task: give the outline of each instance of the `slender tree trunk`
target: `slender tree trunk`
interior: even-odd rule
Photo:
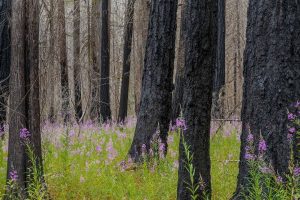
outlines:
[[[11,180],[10,172],[16,171],[19,177],[16,181],[22,190],[22,199],[25,199],[27,186],[32,181],[28,175],[30,173],[29,169],[33,164],[42,167],[41,139],[40,124],[39,89],[39,5],[37,1],[33,0],[14,0],[12,3],[12,34],[11,38],[12,44],[12,56],[11,70],[10,89],[11,93],[10,98],[10,119],[8,159],[7,172],[7,180]],[[24,140],[20,136],[20,130],[23,128],[27,128],[31,134],[28,140],[37,159],[31,163],[28,159],[28,151],[25,150]],[[40,181],[42,181],[42,177],[40,177]]]
[[[176,58],[177,59],[175,63],[176,70],[175,83],[175,88],[173,92],[172,101],[172,120],[173,122],[179,117],[181,113],[183,100],[184,82],[184,30],[184,19],[183,14],[184,16],[184,10],[185,0],[181,0],[181,6],[180,15],[179,13],[177,19],[177,23],[178,41],[178,46]]]
[[[150,1],[148,0],[139,0],[135,2],[134,21],[133,45],[132,54],[133,54],[132,59],[132,64],[134,71],[134,76],[135,80],[134,85],[135,109],[136,114],[137,116],[139,111],[140,105],[141,95],[142,83],[143,69],[145,53],[147,39],[149,19],[150,7]]]
[[[81,87],[81,74],[80,53],[80,0],[74,0],[73,22],[74,27],[73,28],[73,55],[74,63],[73,61],[74,69],[74,78],[75,98],[75,102],[74,102],[76,118],[77,122],[79,121],[82,116],[83,113],[82,108]]]
[[[130,70],[131,64],[130,56],[131,54],[132,44],[133,26],[134,6],[135,0],[129,0],[128,3],[126,10],[125,23],[124,37],[123,64],[123,70],[122,79],[121,92],[120,101],[119,114],[118,121],[123,123],[127,116],[128,101],[129,87]]]
[[[213,97],[212,116],[215,118],[223,118],[224,113],[223,113],[222,109],[223,105],[222,103],[224,95],[225,77],[225,10],[226,0],[218,0],[218,39],[217,37],[218,44],[216,60],[214,76],[213,87]]]
[[[190,153],[194,155],[192,163],[195,169],[194,183],[200,183],[200,188],[196,191],[201,199],[204,198],[205,192],[210,199],[211,191],[210,158],[209,152],[210,146],[210,126],[211,112],[212,96],[213,74],[213,68],[216,59],[217,37],[217,0],[209,1],[187,0],[185,11],[185,79],[184,102],[183,108],[184,112],[184,118],[188,127],[183,134],[185,143],[190,146]],[[183,141],[182,137],[180,142],[179,173],[178,188],[177,199],[184,200],[192,199],[187,183],[191,183],[190,177],[186,167],[187,158],[184,152]]]
[[[102,9],[101,28],[101,68],[100,89],[100,110],[101,120],[103,121],[110,120],[111,118],[110,97],[110,86],[109,82],[110,74],[110,67],[109,62],[110,64],[109,39],[109,6],[110,0],[102,0],[101,9]]]
[[[271,0],[264,1],[254,0],[250,0],[248,11],[247,42],[246,45],[244,67],[244,78],[245,78],[242,116],[243,124],[243,129],[241,137],[241,149],[237,190],[234,199],[243,199],[240,195],[248,185],[249,167],[245,158],[247,142],[249,131],[253,134],[256,148],[261,134],[267,144],[267,149],[266,153],[267,159],[273,167],[275,171],[282,175],[288,171],[290,155],[289,143],[287,137],[288,131],[287,122],[288,124],[287,111],[292,102],[299,100],[300,94],[300,36],[300,5],[295,1],[279,1],[275,3]]]
[[[8,94],[10,67],[10,30],[8,20],[10,13],[10,5],[9,1],[5,0],[2,0],[2,4],[0,6],[0,60],[0,135],[3,139],[4,137],[3,133],[4,131],[4,124],[6,120],[6,109]]]
[[[70,119],[70,104],[69,106],[70,98],[69,84],[68,75],[68,69],[67,56],[66,37],[65,16],[65,4],[64,0],[59,0],[58,3],[58,9],[57,17],[58,27],[57,34],[59,53],[58,58],[59,56],[59,62],[61,73],[61,82],[62,102],[62,117],[65,123],[69,121]]]
[[[137,161],[140,159],[142,145],[146,145],[149,150],[150,146],[150,142],[158,126],[160,133],[160,137],[167,151],[167,137],[171,112],[172,92],[173,86],[172,82],[173,74],[175,50],[176,26],[177,0],[166,0],[162,1],[158,0],[152,0],[148,38],[146,48],[142,88],[141,104],[134,137],[129,153],[132,158]]]
[[[91,30],[91,38],[92,68],[93,66],[91,77],[91,93],[92,97],[91,102],[92,100],[91,107],[91,117],[93,120],[97,120],[99,118],[100,114],[100,107],[99,103],[100,95],[99,97],[100,73],[100,64],[99,60],[100,60],[99,56],[100,44],[100,35],[99,37],[100,30],[100,26],[99,22],[101,18],[100,15],[101,15],[99,7],[100,7],[100,1],[92,1],[92,9]]]

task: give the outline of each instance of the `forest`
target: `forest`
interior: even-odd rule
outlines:
[[[300,200],[300,0],[90,0],[0,0],[0,199],[8,200],[209,200]]]

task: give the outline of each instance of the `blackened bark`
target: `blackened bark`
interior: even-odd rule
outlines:
[[[25,199],[27,186],[31,182],[29,169],[33,163],[40,167],[42,167],[41,139],[40,124],[39,81],[39,5],[37,1],[33,0],[16,0],[12,2],[12,36],[11,34],[12,49],[11,54],[13,59],[11,59],[11,70],[10,89],[11,93],[10,98],[10,119],[8,159],[7,172],[7,180],[11,179],[9,173],[15,170],[19,177],[17,182],[24,193],[22,199]],[[20,137],[20,131],[22,128],[26,128],[30,131],[31,135],[28,140],[32,147],[36,159],[32,164],[28,159],[27,150],[26,152],[24,142]]]
[[[132,46],[133,25],[134,7],[135,0],[129,0],[128,3],[126,11],[125,21],[126,25],[125,24],[124,39],[123,60],[123,68],[122,81],[121,92],[120,101],[119,114],[118,121],[120,122],[124,122],[124,121],[127,116],[128,101],[129,85],[130,72],[131,62],[130,58]]]
[[[6,118],[6,107],[8,95],[9,80],[10,66],[10,32],[8,18],[9,18],[10,6],[9,1],[5,0],[0,0],[0,135],[3,130],[3,126],[5,122]]]
[[[195,168],[195,175],[194,177],[195,183],[202,183],[197,193],[201,199],[204,198],[204,193],[207,193],[207,198],[210,198],[211,190],[210,159],[209,151],[210,147],[210,126],[211,112],[212,96],[213,74],[216,56],[217,38],[217,0],[208,1],[188,0],[185,9],[185,78],[184,103],[183,107],[184,113],[184,118],[187,124],[187,129],[183,134],[185,142],[190,146],[190,151],[193,155],[193,165]],[[184,200],[192,199],[187,183],[191,182],[186,166],[186,156],[184,152],[183,139],[181,138],[180,146],[179,169],[178,173],[179,177],[177,195],[177,199]]]
[[[70,107],[69,103],[70,99],[69,83],[68,78],[68,72],[67,55],[66,38],[65,17],[65,8],[64,1],[58,1],[58,12],[57,16],[58,22],[58,41],[59,53],[58,58],[59,56],[59,62],[61,73],[61,81],[62,101],[62,116],[65,123],[67,123],[70,119]]]
[[[225,90],[220,90],[224,87],[225,83],[225,10],[226,0],[218,0],[218,36],[217,41],[218,43],[216,60],[213,83],[213,97],[212,116],[215,118],[222,118],[224,117],[222,111],[222,102],[221,104],[222,99],[218,98],[224,96],[223,91]]]
[[[73,28],[73,57],[74,61],[73,66],[74,64],[74,79],[75,99],[75,113],[77,122],[79,121],[82,116],[83,111],[82,110],[81,88],[81,78],[80,51],[80,0],[74,0],[73,22],[74,27]]]
[[[267,144],[267,151],[266,156],[276,172],[282,175],[288,171],[290,152],[287,136],[288,131],[287,126],[287,110],[292,102],[299,100],[300,94],[300,20],[300,5],[295,1],[279,1],[275,3],[271,0],[266,1],[250,0],[248,11],[247,40],[245,53],[244,70],[244,91],[242,117],[243,123],[243,131],[241,137],[241,149],[237,190],[234,199],[243,199],[240,195],[244,188],[247,188],[249,172],[249,167],[245,158],[247,141],[248,127],[254,136],[256,142],[255,146],[258,146],[257,142],[261,133]]]
[[[100,91],[100,111],[101,119],[102,121],[106,121],[111,119],[110,97],[110,86],[109,82],[110,74],[110,64],[109,39],[109,6],[110,0],[102,0],[101,5],[102,16],[101,23],[101,53],[100,51],[101,57],[101,64]]]
[[[149,29],[146,50],[142,86],[142,91],[140,111],[138,115],[137,124],[133,141],[129,152],[130,156],[137,161],[141,154],[141,147],[144,143],[149,150],[151,137],[154,135],[159,123],[160,135],[163,144],[164,142],[167,148],[167,137],[171,112],[172,90],[173,86],[172,81],[174,64],[176,29],[177,0],[152,0],[151,5]]]

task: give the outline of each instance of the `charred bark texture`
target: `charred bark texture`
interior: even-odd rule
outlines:
[[[74,79],[75,99],[74,105],[75,107],[75,114],[77,122],[79,122],[79,121],[82,116],[83,112],[82,108],[81,87],[81,74],[80,53],[80,0],[74,0],[73,22],[74,29],[73,36],[73,58],[74,64],[73,62],[74,68]]]
[[[123,123],[127,116],[128,101],[129,87],[130,70],[131,66],[131,62],[130,58],[132,46],[133,25],[134,7],[135,0],[129,0],[128,3],[126,10],[125,22],[126,24],[124,34],[124,47],[123,51],[124,55],[123,56],[123,68],[122,81],[121,92],[120,101],[119,114],[118,121]]]
[[[187,124],[187,129],[183,133],[185,142],[190,146],[190,151],[193,155],[193,165],[195,168],[195,175],[194,177],[195,183],[202,183],[197,193],[202,200],[204,197],[204,193],[207,193],[209,199],[211,192],[210,157],[209,153],[210,145],[210,128],[211,110],[212,98],[213,72],[216,58],[217,36],[217,0],[206,1],[192,0],[188,0],[185,9],[185,56],[185,84],[183,102],[184,118]],[[179,163],[177,199],[184,200],[192,199],[190,191],[187,184],[191,182],[186,166],[186,156],[184,152],[183,139],[181,138],[179,154]]]
[[[222,106],[222,98],[224,95],[225,75],[225,7],[226,3],[224,2],[227,0],[218,0],[218,26],[217,41],[218,43],[216,61],[214,74],[213,89],[213,99],[212,112],[212,116],[215,118],[223,118]]]
[[[6,115],[7,101],[9,89],[8,90],[9,85],[10,63],[10,35],[9,20],[10,5],[9,1],[5,0],[0,0],[0,135],[3,130],[3,126],[6,120]]]
[[[247,142],[247,137],[249,129],[254,136],[257,148],[259,138],[261,133],[267,144],[267,149],[266,156],[275,171],[282,175],[288,171],[288,167],[290,156],[289,144],[287,138],[288,129],[287,126],[287,110],[293,101],[299,100],[300,94],[300,20],[300,4],[295,1],[269,1],[250,0],[248,14],[247,37],[244,66],[244,79],[245,77],[242,117],[243,123],[243,131],[241,137],[241,149],[237,190],[234,199],[243,199],[240,195],[244,188],[247,188],[247,178],[249,175],[249,167],[245,158]]]
[[[34,164],[42,168],[41,138],[40,125],[39,82],[39,5],[37,1],[33,0],[16,0],[12,2],[12,33],[11,37],[12,47],[11,55],[13,59],[11,61],[11,70],[10,89],[11,93],[10,98],[9,141],[7,175],[7,180],[10,179],[9,173],[15,170],[19,177],[17,182],[24,193],[22,199],[25,199],[27,186],[31,182],[29,168]],[[20,130],[23,128],[27,128],[31,134],[29,140],[36,159],[33,163],[29,162],[27,152],[25,149],[24,141],[20,137]]]
[[[172,90],[173,86],[172,82],[174,63],[175,50],[176,26],[177,0],[152,0],[151,5],[149,29],[146,50],[142,86],[141,104],[134,137],[129,153],[131,157],[138,161],[141,154],[141,147],[144,143],[149,150],[151,140],[159,124],[161,141],[167,145],[167,136],[171,114]]]
[[[101,48],[100,52],[101,56],[101,64],[100,91],[100,110],[101,120],[105,122],[106,121],[111,119],[110,95],[110,83],[109,85],[110,79],[109,81],[110,75],[110,56],[109,47],[110,49],[109,40],[109,6],[110,0],[102,0],[101,5],[102,12],[101,25]]]

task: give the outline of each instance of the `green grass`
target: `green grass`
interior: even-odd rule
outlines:
[[[76,134],[70,138],[66,137],[67,131],[60,128],[49,129],[44,130],[43,144],[44,166],[45,176],[48,189],[52,199],[60,200],[61,199],[107,199],[120,200],[124,199],[143,200],[176,199],[177,177],[177,168],[179,133],[170,133],[171,139],[169,145],[169,151],[166,159],[136,168],[132,167],[124,171],[119,164],[126,158],[127,152],[130,146],[134,130],[133,128],[126,128],[123,130],[119,128],[111,128],[106,131],[94,128],[84,128],[79,132],[76,128]],[[219,135],[214,136],[211,141],[212,178],[213,194],[213,199],[229,199],[234,191],[236,184],[236,178],[238,170],[239,142],[236,135],[227,137]],[[4,151],[0,151],[0,187],[1,185],[0,196],[4,191],[4,186],[6,174],[6,151],[4,146]],[[110,140],[112,141],[115,152],[115,158],[108,160],[108,154],[107,147]],[[100,152],[96,150],[97,146],[101,146],[102,150]]]

